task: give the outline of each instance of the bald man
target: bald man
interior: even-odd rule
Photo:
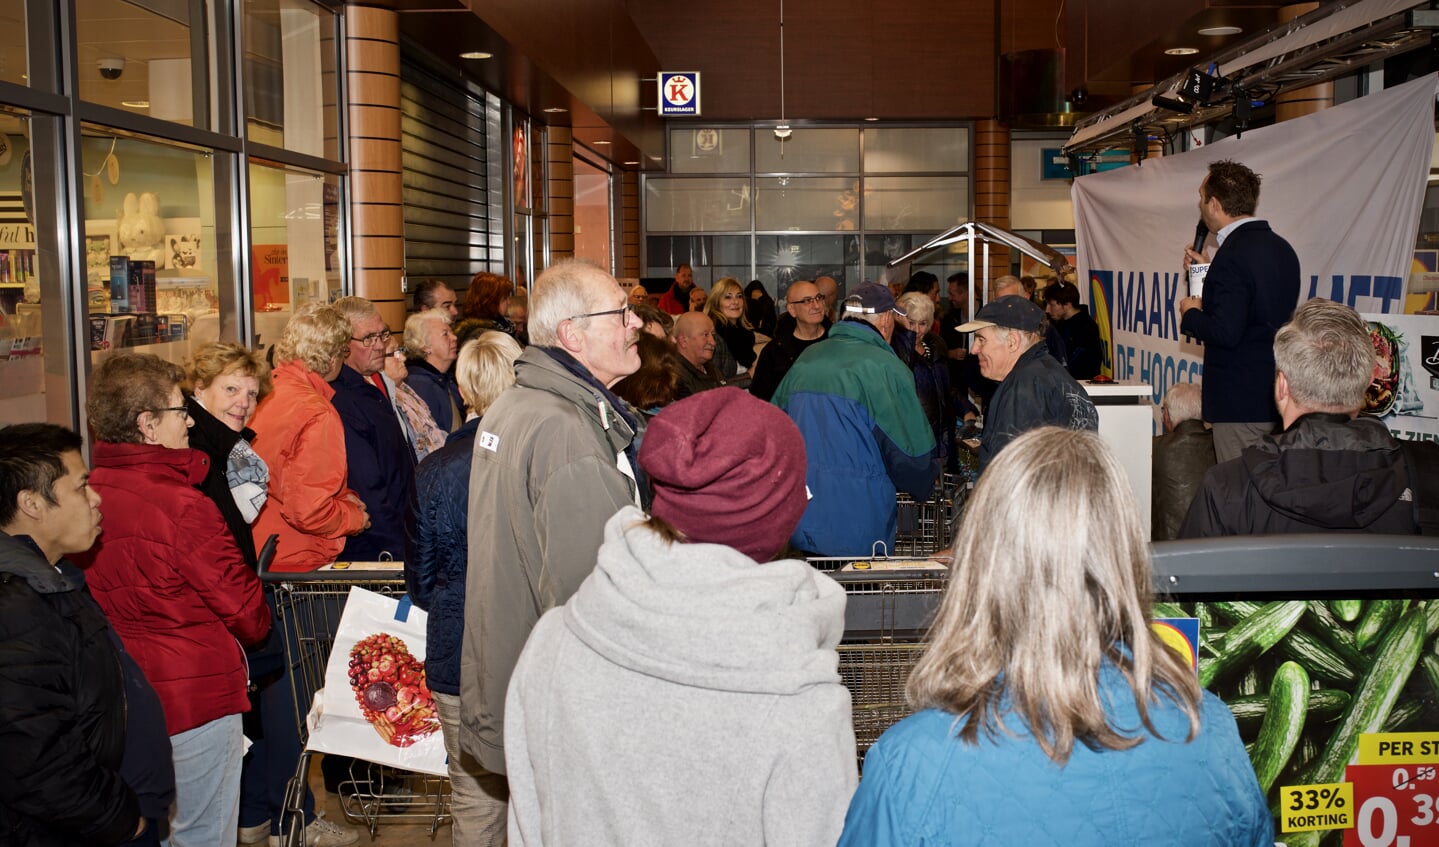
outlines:
[[[701,312],[686,312],[676,318],[673,334],[679,361],[677,400],[705,390],[721,387],[727,383],[712,362],[716,347],[715,327],[711,318]]]
[[[828,337],[828,326],[825,315],[825,301],[817,285],[807,281],[799,281],[789,285],[785,318],[777,328],[775,337],[761,351],[750,387],[752,395],[767,401],[771,399],[775,390],[803,351]]]

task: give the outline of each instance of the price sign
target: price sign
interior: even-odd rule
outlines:
[[[1281,827],[1282,832],[1292,832],[1349,828],[1354,825],[1353,803],[1354,799],[1354,788],[1349,782],[1293,786],[1286,786],[1280,789]]]
[[[1343,844],[1347,847],[1417,847],[1439,843],[1439,783],[1435,765],[1416,764],[1412,765],[1351,765],[1345,770],[1359,804],[1355,818],[1355,828],[1345,833]]]

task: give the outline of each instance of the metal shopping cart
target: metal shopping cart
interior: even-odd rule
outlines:
[[[930,499],[917,501],[902,492],[896,494],[897,514],[897,527],[894,556],[928,556],[949,546],[967,499],[968,492],[973,486],[973,475],[968,471],[942,474]]]
[[[865,753],[886,729],[911,713],[904,694],[908,677],[926,646],[928,628],[948,582],[949,569],[938,563],[884,556],[882,544],[876,544],[869,558],[825,557],[807,560],[816,568],[825,571],[845,588],[847,595],[845,636],[837,648],[841,680],[851,693],[853,722],[861,767]]]
[[[406,589],[400,563],[372,563],[365,570],[327,568],[308,573],[277,573],[261,570],[261,578],[275,592],[277,624],[281,629],[303,747],[308,740],[307,712],[324,682],[327,663],[350,588],[355,586],[386,595],[403,595]],[[429,822],[431,836],[449,819],[449,782],[444,778],[408,772],[355,759],[337,787],[341,810],[349,822],[365,824],[373,837],[381,821]],[[313,754],[306,748],[287,791],[281,831],[287,834],[286,847],[303,847],[304,839],[301,809]]]

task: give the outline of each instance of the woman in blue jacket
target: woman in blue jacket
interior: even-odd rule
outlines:
[[[1193,668],[1150,631],[1151,573],[1146,538],[1124,472],[1097,434],[1046,427],[1023,434],[995,459],[976,488],[954,547],[951,583],[931,634],[932,643],[908,680],[908,701],[919,711],[888,730],[866,756],[862,780],[850,807],[840,845],[1064,844],[1069,845],[1273,845],[1273,822],[1230,713],[1219,699],[1200,689]]]

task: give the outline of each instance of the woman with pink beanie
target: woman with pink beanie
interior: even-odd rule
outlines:
[[[857,778],[849,695],[838,675],[835,647],[844,629],[843,588],[801,560],[770,560],[780,553],[806,507],[805,454],[800,433],[783,412],[735,387],[706,391],[664,408],[649,424],[638,459],[655,492],[650,516],[628,506],[609,519],[595,569],[565,606],[548,611],[531,634],[512,679],[506,703],[505,746],[510,791],[510,846],[639,844],[834,845]]]

